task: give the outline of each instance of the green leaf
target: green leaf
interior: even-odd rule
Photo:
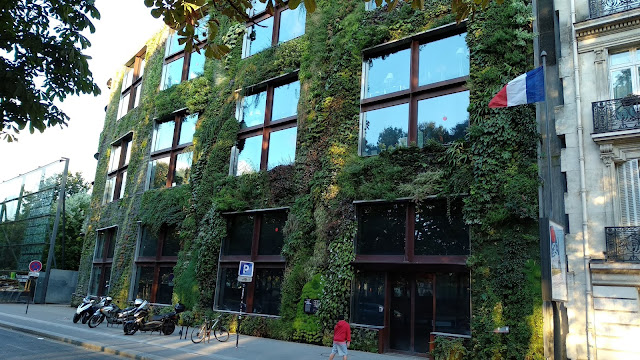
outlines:
[[[146,7],[152,7],[154,3],[154,0],[144,0],[144,3]]]
[[[163,14],[163,10],[165,9],[159,8],[155,8],[151,10],[151,14],[154,18],[158,18]]]
[[[316,5],[316,1],[314,0],[305,0],[304,5],[305,3],[305,7],[308,13],[312,13],[316,11],[317,6]]]
[[[295,9],[300,5],[301,1],[302,0],[290,0],[288,4],[289,8],[291,9]]]

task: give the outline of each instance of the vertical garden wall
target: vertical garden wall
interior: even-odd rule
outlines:
[[[361,76],[364,49],[455,22],[448,1],[428,2],[422,11],[401,4],[389,12],[384,8],[366,12],[362,0],[318,1],[317,11],[307,15],[305,35],[241,60],[244,24],[222,23],[216,40],[232,48],[225,60],[206,62],[204,75],[159,92],[165,37],[159,35],[148,43],[141,105],[121,119],[115,120],[120,91],[116,83],[100,142],[100,159],[96,175],[90,223],[80,270],[78,293],[84,293],[89,282],[96,229],[117,224],[118,230],[110,292],[119,302],[127,301],[139,222],[157,231],[159,224],[178,225],[181,247],[176,267],[173,298],[199,314],[211,310],[214,300],[220,250],[228,229],[223,213],[288,206],[282,254],[286,260],[279,318],[251,317],[240,325],[240,332],[294,341],[329,344],[336,316],[349,313],[357,221],[354,201],[408,198],[417,203],[435,195],[447,198],[464,194],[464,218],[471,227],[471,252],[467,265],[471,274],[472,340],[468,345],[470,359],[542,359],[542,330],[537,213],[536,123],[534,107],[491,110],[486,106],[495,92],[510,79],[533,68],[531,6],[527,1],[513,0],[491,7],[467,20],[467,44],[470,51],[470,124],[465,138],[447,146],[431,141],[421,148],[412,144],[371,157],[358,157]],[[236,103],[247,87],[296,71],[301,85],[297,116],[297,141],[295,163],[252,174],[229,177],[230,156],[240,127],[235,117]],[[189,185],[144,192],[153,122],[183,108],[200,115],[193,144],[194,162]],[[124,199],[102,205],[110,143],[133,130],[133,149]],[[372,330],[356,330],[354,348],[376,352],[378,339]],[[302,311],[303,299],[316,297],[322,301],[317,315],[307,315]],[[493,334],[492,329],[509,325],[510,334]]]

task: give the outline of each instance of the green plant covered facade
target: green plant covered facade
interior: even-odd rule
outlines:
[[[207,60],[197,75],[183,64],[182,80],[169,88],[169,63],[179,57],[166,48],[168,30],[156,36],[127,65],[133,76],[124,71],[114,83],[99,147],[100,155],[76,293],[108,293],[122,303],[141,295],[161,303],[184,303],[193,322],[214,308],[225,313],[233,331],[239,326],[233,313],[240,307],[236,278],[239,259],[255,262],[254,283],[247,288],[247,311],[253,314],[240,323],[239,332],[291,341],[330,345],[336,316],[344,313],[353,325],[353,348],[368,351],[400,350],[426,353],[432,332],[462,335],[462,341],[437,341],[439,354],[446,354],[446,343],[473,359],[542,359],[542,324],[537,213],[536,125],[534,108],[528,106],[495,111],[486,104],[505,82],[533,67],[531,3],[513,0],[486,9],[458,25],[447,1],[429,2],[422,11],[400,4],[395,10],[367,9],[361,0],[319,1],[315,12],[302,15],[303,34],[255,52],[245,43],[257,44],[265,30],[241,24],[222,23],[216,41],[232,48],[224,60]],[[463,39],[457,54],[468,55],[468,71],[450,81],[433,80],[431,85],[394,88],[400,67],[388,63],[402,50],[417,52],[453,35]],[[442,94],[468,94],[468,120],[449,132],[464,130],[456,140],[420,125],[421,106]],[[418,112],[418,123],[379,114],[390,107],[401,110],[403,106]],[[386,68],[392,69],[378,83],[390,87],[379,94],[363,85]],[[193,139],[179,139],[198,114]],[[393,124],[375,134],[375,120]],[[295,150],[288,149],[284,134],[293,135]],[[493,334],[493,328],[510,326],[509,334]],[[283,120],[275,120],[282,105],[288,109]],[[121,101],[129,101],[129,111],[122,117]],[[183,166],[181,154],[189,154],[191,166]],[[160,149],[163,135],[168,138],[168,149]],[[192,54],[189,66],[195,67],[199,56]],[[435,232],[442,249],[433,249]],[[283,152],[288,154],[286,161],[274,161]],[[288,13],[276,12],[282,24]],[[254,164],[247,160],[255,147]],[[257,126],[250,122],[266,114]],[[161,124],[172,123],[171,134]],[[464,101],[454,111],[464,112]],[[458,239],[448,240],[449,229]]]

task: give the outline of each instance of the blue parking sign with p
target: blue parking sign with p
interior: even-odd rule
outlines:
[[[241,261],[240,260],[238,276],[244,276],[251,277],[253,276],[254,264],[253,262]]]

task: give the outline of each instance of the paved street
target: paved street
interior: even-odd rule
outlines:
[[[0,328],[0,358],[4,360],[38,360],[45,359],[49,360],[78,359],[103,360],[108,359],[121,359],[121,357],[114,355],[108,355],[101,352],[94,352],[80,347],[50,340],[45,338],[10,330]]]
[[[209,343],[193,344],[189,339],[179,339],[179,326],[173,335],[167,336],[139,332],[132,336],[125,336],[121,327],[107,327],[103,324],[93,330],[80,323],[74,325],[71,320],[75,309],[68,306],[54,305],[30,305],[28,315],[25,315],[25,304],[0,304],[0,330],[9,329],[27,333],[41,337],[73,344],[88,350],[102,352],[106,358],[116,358],[118,354],[128,358],[145,359],[208,359],[231,360],[315,360],[328,359],[331,348],[327,347],[240,335],[240,347],[235,349],[235,334],[227,342],[223,343],[213,340]],[[417,360],[422,358],[393,354],[375,354],[357,351],[350,351],[348,360]],[[59,359],[46,355],[45,360]],[[85,358],[83,355],[74,358]],[[0,356],[4,360],[5,356]]]

